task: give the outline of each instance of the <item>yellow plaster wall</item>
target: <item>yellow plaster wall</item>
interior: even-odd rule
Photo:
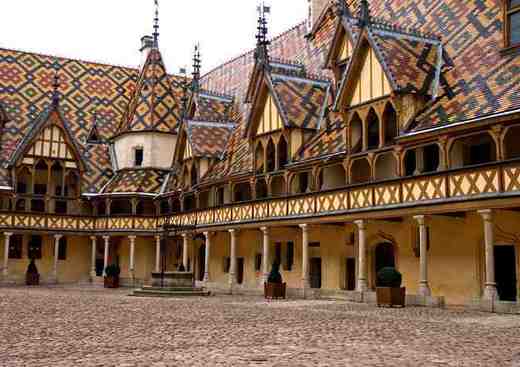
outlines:
[[[67,283],[88,280],[91,266],[90,261],[91,247],[90,242],[88,237],[72,236],[67,236],[67,256],[66,260],[58,260],[58,282]],[[43,236],[42,240],[42,258],[35,261],[43,283],[53,275],[54,251],[54,236]],[[29,238],[26,234],[24,238],[22,249],[22,259],[9,259],[8,265],[9,273],[9,279],[20,281],[24,279],[29,262],[27,245]],[[3,236],[2,241],[1,266],[3,266],[3,257],[5,242],[5,237]]]

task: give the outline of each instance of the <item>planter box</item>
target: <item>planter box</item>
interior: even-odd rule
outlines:
[[[286,297],[286,283],[264,283],[264,297],[267,299],[285,299]]]
[[[39,274],[37,273],[26,273],[26,285],[29,286],[38,286],[39,284]]]
[[[107,288],[119,288],[119,277],[104,277],[104,287]]]
[[[395,306],[405,307],[405,302],[406,288],[402,287],[400,288],[378,287],[376,289],[377,304],[379,307],[384,306],[394,307]]]

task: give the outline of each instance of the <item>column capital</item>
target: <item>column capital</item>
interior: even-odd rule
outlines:
[[[308,231],[309,227],[309,225],[307,224],[300,224],[299,227],[304,231]]]
[[[229,229],[228,232],[233,235],[234,235],[240,230],[236,229]]]
[[[189,234],[187,233],[183,233],[182,232],[181,237],[183,237],[183,239],[184,239],[188,238]]]
[[[493,217],[493,210],[489,209],[484,209],[486,210],[479,210],[478,212],[482,217],[484,221],[492,221]]]
[[[55,234],[54,237],[56,240],[60,240],[63,236],[62,234]]]
[[[128,236],[129,240],[134,241],[136,240],[137,236],[133,235],[129,235],[131,236]]]
[[[110,236],[106,235],[102,237],[106,243],[107,242],[110,240]]]
[[[265,233],[263,234],[268,234],[270,230],[270,228],[266,226],[262,226],[264,227],[260,227],[261,232]]]
[[[417,215],[412,217],[414,218],[412,219],[416,220],[419,225],[425,225],[428,218],[426,215]]]
[[[206,231],[204,231],[203,234],[206,239],[208,239],[212,234],[212,232]]]
[[[95,236],[90,236],[90,239],[95,242],[97,239],[97,237]]]
[[[160,241],[161,240],[161,236],[160,235],[156,235],[155,237],[156,241]]]
[[[366,228],[366,224],[367,224],[366,220],[360,219],[362,220],[358,220],[354,221],[354,223],[358,228],[360,230],[365,230]]]
[[[7,237],[9,237],[13,235],[13,232],[4,232],[4,236]]]

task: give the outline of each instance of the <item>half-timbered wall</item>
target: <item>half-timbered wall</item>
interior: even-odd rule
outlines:
[[[268,95],[265,104],[263,113],[260,119],[258,127],[257,134],[258,135],[282,129],[282,119],[277,107],[276,106],[272,97],[269,93]]]
[[[378,98],[391,94],[391,87],[381,65],[377,59],[373,50],[370,47],[367,51],[366,57],[361,71],[359,79],[354,90],[353,98],[351,104],[354,105],[360,104]]]
[[[25,164],[33,164],[34,162],[33,157],[43,157],[47,158],[67,160],[72,162],[67,162],[66,166],[70,168],[75,168],[77,167],[75,162],[73,162],[74,156],[71,150],[66,143],[64,132],[58,127],[53,125],[44,129],[34,143],[29,149],[23,161]]]

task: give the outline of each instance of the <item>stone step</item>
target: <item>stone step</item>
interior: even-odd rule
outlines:
[[[202,291],[203,289],[199,287],[161,287],[149,286],[145,286],[140,289],[140,290],[149,291],[174,291],[172,292],[179,291]]]
[[[143,297],[162,297],[166,298],[171,297],[200,297],[209,296],[211,292],[199,290],[183,291],[161,291],[139,290],[135,290],[130,296]]]

